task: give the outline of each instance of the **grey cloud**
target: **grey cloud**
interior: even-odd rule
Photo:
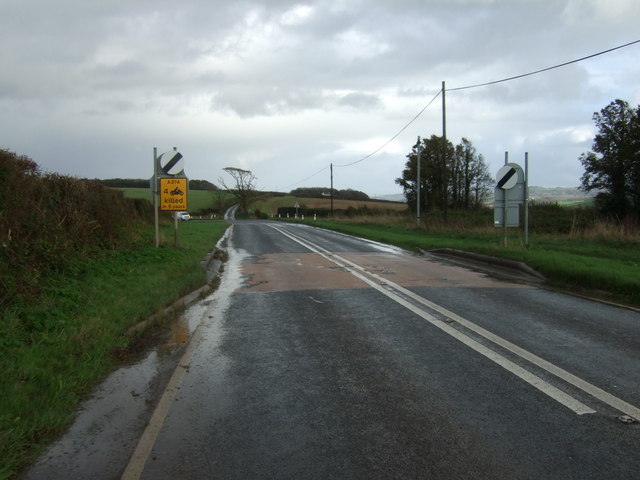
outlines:
[[[31,0],[0,2],[0,58],[4,58],[0,82],[0,125],[7,148],[25,148],[21,153],[63,151],[65,145],[72,145],[67,163],[85,174],[94,167],[81,156],[102,154],[85,150],[97,144],[107,157],[110,149],[126,160],[118,168],[134,165],[139,145],[158,143],[171,136],[206,151],[219,149],[225,159],[253,158],[255,152],[268,148],[283,165],[292,152],[281,145],[294,126],[304,150],[320,152],[319,143],[336,145],[335,151],[308,156],[308,168],[318,170],[335,156],[347,164],[351,150],[343,145],[369,144],[372,138],[389,138],[421,109],[446,80],[449,88],[490,81],[546,67],[630,41],[640,14],[640,2],[632,0],[562,0],[551,2],[523,0],[352,0],[307,1],[137,0]],[[510,144],[528,144],[544,149],[537,158],[553,158],[567,178],[575,174],[579,148],[566,132],[590,122],[592,114],[615,98],[640,99],[636,78],[640,72],[636,46],[611,55],[525,79],[488,87],[450,93],[447,98],[451,136],[464,135],[476,143],[479,151],[493,157]],[[358,165],[370,173],[366,180],[378,194],[397,187],[392,182],[403,166],[404,154],[383,152]],[[206,128],[193,135],[193,125],[208,125],[213,119],[225,125],[227,137],[244,137],[247,126],[283,125],[268,136],[221,146],[221,138],[210,139]],[[409,147],[417,135],[440,133],[439,104],[432,107],[396,141]],[[397,173],[385,171],[376,181],[372,167],[383,155],[398,156]],[[558,132],[549,138],[541,134],[550,130]],[[61,160],[49,159],[51,170]],[[305,16],[295,9],[308,6]],[[109,166],[97,160],[103,173]],[[131,135],[124,147],[122,135]],[[120,170],[113,176],[128,176]]]
[[[343,106],[352,107],[359,110],[369,110],[376,107],[380,106],[381,103],[379,97],[375,95],[365,93],[361,93],[353,92],[355,93],[350,93],[341,97],[338,103]]]
[[[309,109],[322,107],[323,101],[321,92],[299,88],[282,88],[275,86],[264,86],[259,89],[245,86],[238,85],[224,88],[214,96],[211,106],[214,111],[227,108],[243,118],[248,118],[261,115],[268,116],[297,113]]]

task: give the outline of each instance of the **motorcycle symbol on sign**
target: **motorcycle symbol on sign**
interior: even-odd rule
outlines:
[[[176,187],[176,188],[168,193],[173,196],[180,195],[184,195],[184,191],[183,193],[179,188],[180,187]]]

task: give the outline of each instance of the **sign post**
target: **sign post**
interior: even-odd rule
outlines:
[[[154,175],[150,182],[154,201],[155,231],[155,246],[159,246],[159,218],[158,210],[175,212],[187,210],[188,180],[184,172],[184,162],[182,154],[174,147],[172,151],[166,152],[158,156],[156,146],[153,150],[154,162]],[[177,247],[178,239],[177,233],[178,229],[177,216],[174,213],[174,242]],[[160,203],[158,206],[158,195],[160,198]]]
[[[153,177],[151,181],[151,188],[153,197],[154,215],[155,244],[156,248],[160,247],[159,246],[159,220],[157,192],[157,175],[158,177],[157,166],[158,162],[157,157],[157,149],[158,148],[154,147],[153,152],[153,166],[154,170]]]
[[[494,192],[494,226],[503,228],[503,245],[507,246],[507,227],[512,226],[516,227],[519,226],[519,204],[526,204],[527,191],[526,182],[526,176],[522,169],[518,164],[512,163],[508,163],[508,152],[505,152],[505,165],[500,168],[496,176],[496,186]],[[528,233],[528,225],[526,225],[524,230]],[[528,224],[528,215],[526,215],[526,221]]]
[[[525,213],[525,247],[529,248],[528,247],[529,239],[529,197],[528,174],[528,152],[525,152],[525,168],[524,172],[525,178],[524,194],[525,198],[524,197]]]

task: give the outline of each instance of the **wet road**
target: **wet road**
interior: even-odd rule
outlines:
[[[230,255],[220,289],[206,302],[206,311],[124,473],[125,479],[388,479],[609,479],[638,478],[640,467],[640,426],[632,420],[640,417],[640,313],[496,279],[482,273],[350,237],[302,226],[249,221],[234,223],[226,242]],[[115,478],[97,472],[95,478]]]

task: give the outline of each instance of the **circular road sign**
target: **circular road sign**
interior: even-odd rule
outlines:
[[[184,171],[184,161],[181,153],[173,150],[161,154],[158,158],[160,166],[163,172],[168,175],[176,175]]]
[[[500,168],[496,176],[497,182],[497,187],[505,190],[513,188],[517,184],[518,180],[518,175],[517,171],[514,167],[509,165],[506,165]]]

